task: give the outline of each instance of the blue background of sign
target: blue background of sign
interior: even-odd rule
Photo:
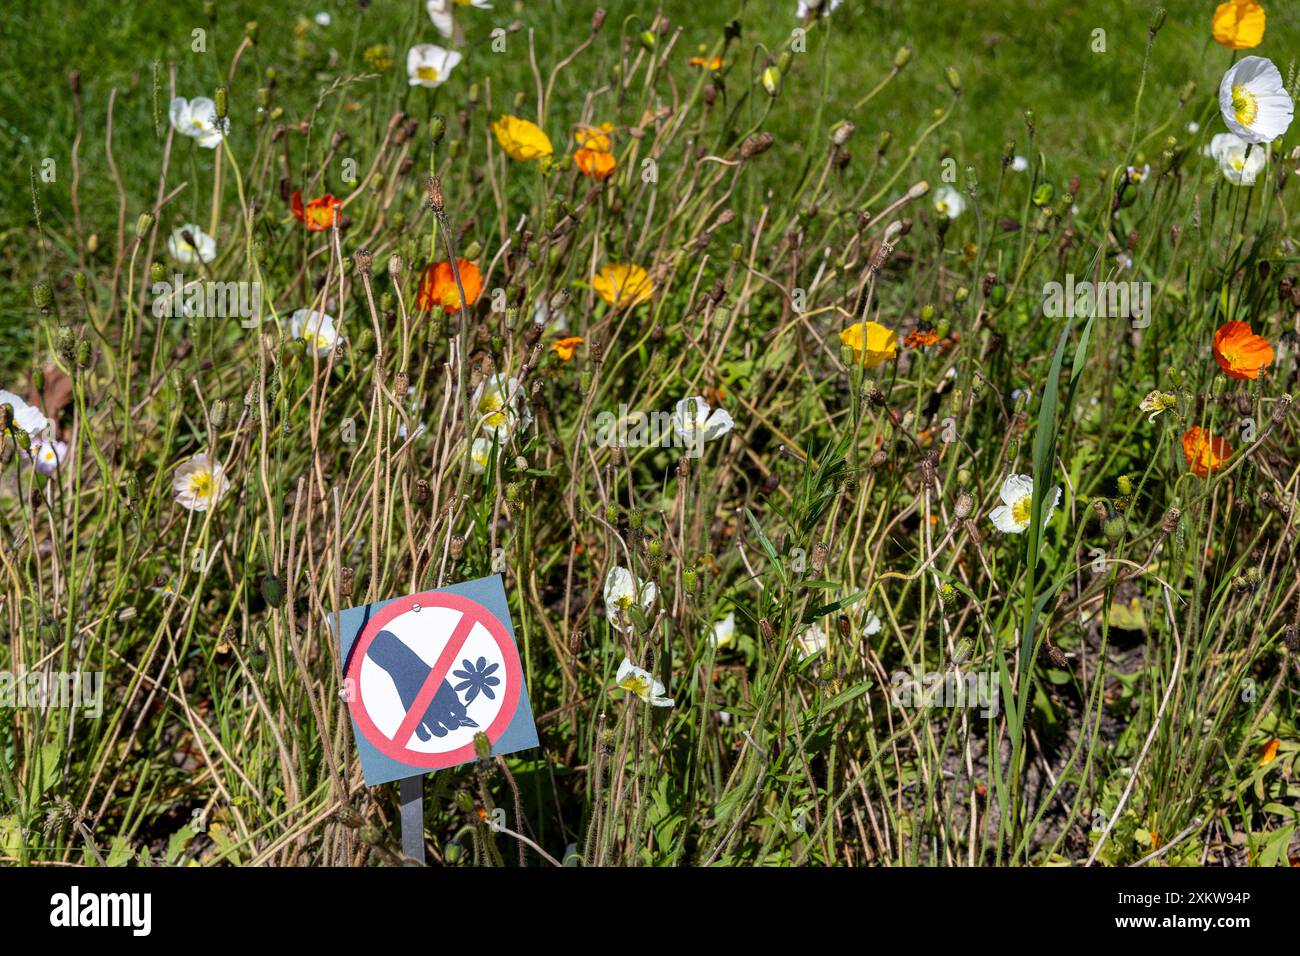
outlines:
[[[499,620],[518,647],[500,574],[435,589],[436,593],[452,593],[478,603]],[[382,753],[362,735],[353,720],[353,729],[365,780],[369,786],[433,772],[430,768],[409,766]],[[537,747],[538,739],[531,709],[526,680],[522,680],[518,704],[513,718],[503,734],[492,746],[492,755],[502,755]],[[351,649],[368,621],[378,611],[394,601],[409,600],[409,595],[343,610],[336,620],[341,662],[345,673]]]

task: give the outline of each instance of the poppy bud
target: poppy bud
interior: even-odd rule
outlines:
[[[52,290],[50,284],[42,279],[33,284],[33,297],[36,307],[42,312],[48,312],[52,304]]]
[[[77,343],[76,352],[76,363],[79,368],[87,368],[91,363],[92,346],[89,340],[83,338]]]
[[[907,46],[903,46],[898,49],[894,55],[893,60],[893,66],[895,70],[900,70],[906,66],[912,57],[913,51],[911,47]]]
[[[487,734],[481,731],[477,731],[474,736],[473,741],[476,757],[481,760],[488,760],[491,756],[491,742]]]
[[[221,86],[216,89],[214,98],[216,114],[218,120],[223,120],[227,118],[228,114],[228,91],[226,86]]]
[[[451,537],[450,544],[450,552],[452,559],[458,561],[462,559],[464,553],[466,541],[463,535],[456,534]]]
[[[949,66],[945,72],[945,79],[952,90],[955,94],[960,95],[962,90],[960,76],[955,67]]]
[[[685,568],[682,573],[683,590],[688,594],[694,594],[698,585],[698,572],[693,568]]]
[[[446,122],[445,117],[441,114],[435,114],[429,122],[429,136],[433,146],[438,146],[441,142],[444,136],[446,127]]]
[[[154,216],[149,212],[143,212],[138,218],[136,226],[136,234],[137,238],[143,238],[152,226],[155,220]]]
[[[227,401],[223,399],[217,399],[213,404],[210,410],[209,417],[214,428],[219,429],[224,426],[227,416],[229,406]]]
[[[959,492],[954,508],[954,517],[958,520],[963,520],[969,516],[973,509],[973,496],[963,487]]]
[[[591,25],[591,29],[593,33],[598,33],[602,29],[606,19],[606,11],[602,8],[597,8],[592,18]]]
[[[773,65],[764,69],[761,75],[761,84],[770,97],[775,97],[779,94],[782,76],[780,70],[777,66]]]

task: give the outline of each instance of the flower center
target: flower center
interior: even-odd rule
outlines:
[[[213,486],[212,476],[210,472],[204,471],[195,473],[190,476],[188,486],[189,490],[195,497],[202,498],[210,498]]]
[[[633,674],[626,677],[620,682],[619,686],[626,690],[631,692],[640,697],[644,697],[650,690],[650,684],[648,679],[642,676]]]
[[[1256,96],[1242,85],[1233,85],[1232,92],[1232,103],[1237,121],[1243,126],[1250,127],[1254,122],[1258,113],[1258,102]]]
[[[436,68],[429,66],[422,66],[417,68],[416,73],[420,79],[432,82],[436,82],[439,78],[439,73]]]
[[[479,403],[479,412],[485,415],[486,424],[494,428],[498,428],[506,424],[506,417],[502,410],[505,404],[500,394],[490,394],[484,396]]]
[[[1032,495],[1024,495],[1012,505],[1012,517],[1017,524],[1023,525],[1027,525],[1031,519],[1032,503]]]

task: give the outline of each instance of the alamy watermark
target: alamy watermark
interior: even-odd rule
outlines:
[[[955,668],[945,672],[895,671],[891,676],[891,704],[901,708],[980,708],[981,717],[996,717],[1000,708],[999,685],[997,675],[991,671],[962,671]]]
[[[52,708],[78,709],[91,719],[98,719],[103,714],[103,673],[87,671],[57,672],[38,671],[17,675],[7,671],[0,671],[0,708],[26,708],[44,710]]]
[[[262,296],[260,282],[213,281],[195,280],[187,282],[182,274],[176,273],[169,279],[156,282],[150,287],[153,296],[152,311],[155,318],[189,317],[194,318],[239,318],[242,328],[255,328],[260,324]]]
[[[1151,283],[1138,281],[1110,281],[1094,282],[1090,280],[1075,281],[1074,274],[1066,274],[1064,283],[1054,281],[1046,283],[1043,288],[1043,314],[1051,318],[1074,317],[1129,318],[1134,329],[1148,328],[1151,322]]]
[[[698,458],[702,455],[706,432],[698,428],[684,427],[673,412],[665,411],[644,412],[631,410],[627,404],[620,404],[618,412],[602,411],[596,417],[596,443],[602,447],[644,447],[657,446],[683,449],[686,457]]]

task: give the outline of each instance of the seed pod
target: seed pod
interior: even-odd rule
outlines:
[[[458,534],[451,536],[450,543],[450,554],[453,560],[461,560],[464,554],[466,541],[463,535]]]

